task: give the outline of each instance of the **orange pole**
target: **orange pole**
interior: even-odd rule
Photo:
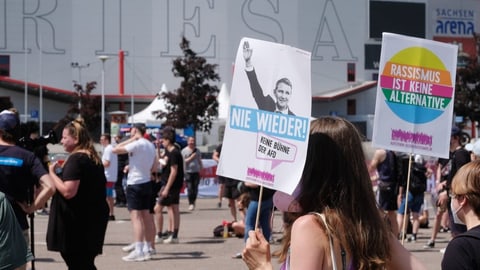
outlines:
[[[119,95],[123,96],[124,94],[124,52],[125,51],[121,50],[119,52]],[[119,106],[120,110],[124,110],[124,104],[122,101]]]

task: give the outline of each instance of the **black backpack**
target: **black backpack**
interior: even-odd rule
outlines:
[[[426,191],[427,185],[426,169],[423,165],[415,163],[413,163],[411,169],[409,190],[412,195],[418,195],[423,193]]]

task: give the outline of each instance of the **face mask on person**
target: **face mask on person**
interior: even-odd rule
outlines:
[[[450,206],[452,211],[453,219],[455,224],[465,225],[466,224],[462,221],[460,219],[458,216],[458,211],[463,207],[462,205],[460,206],[456,209],[454,208],[453,203],[453,199],[451,200],[451,204]]]

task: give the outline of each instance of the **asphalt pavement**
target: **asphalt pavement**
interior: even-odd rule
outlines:
[[[151,260],[143,262],[125,262],[120,258],[126,255],[121,248],[132,241],[132,226],[126,208],[115,208],[116,221],[109,221],[104,247],[104,253],[96,258],[96,265],[98,269],[130,270],[177,269],[247,269],[242,260],[231,258],[235,254],[243,249],[243,240],[234,237],[226,238],[218,238],[213,236],[213,229],[223,221],[232,219],[225,199],[222,208],[217,208],[217,198],[199,198],[195,211],[188,211],[188,203],[186,198],[182,198],[180,207],[181,211],[181,221],[178,244],[156,244],[157,254],[153,256]],[[35,269],[50,270],[67,269],[59,253],[47,251],[45,241],[48,216],[36,214],[35,220],[35,250],[36,256]],[[449,238],[449,233],[439,233],[436,243],[436,247],[432,249],[423,249],[423,245],[429,240],[431,228],[427,229],[420,229],[416,243],[404,243],[405,247],[412,252],[426,265],[427,269],[432,270],[440,269],[442,255],[439,250],[445,247]],[[281,238],[281,213],[276,213],[274,217],[274,239]],[[279,248],[278,244],[274,244],[272,250]],[[432,214],[429,222],[432,224]],[[277,263],[275,269],[279,268]]]

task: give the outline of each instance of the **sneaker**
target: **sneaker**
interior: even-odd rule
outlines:
[[[123,247],[122,250],[123,251],[129,253],[127,252],[132,252],[135,248],[135,244],[133,243],[132,243],[128,245]]]
[[[145,252],[143,253],[144,255],[144,260],[143,261],[151,260],[152,258],[152,254],[148,253],[150,252]]]
[[[446,250],[446,248],[443,248],[438,251],[443,254],[444,254]]]
[[[177,244],[179,242],[178,239],[179,238],[173,238],[173,235],[169,235],[167,239],[163,240],[163,243],[166,244]]]
[[[274,239],[273,235],[271,235],[269,241],[270,244],[274,244],[275,243],[275,239]]]
[[[433,248],[435,247],[435,241],[433,240],[429,240],[423,247],[424,249]]]
[[[129,253],[129,255],[122,257],[122,260],[127,261],[144,261],[149,259],[147,255],[147,258],[143,252],[138,252],[135,250],[133,250],[133,251]]]
[[[40,215],[49,215],[49,212],[45,209],[40,209],[39,211],[38,209],[36,213]]]
[[[110,215],[108,219],[110,221],[115,221],[115,216],[114,215]]]
[[[162,243],[163,243],[163,238],[158,236],[157,234],[155,237],[155,243],[159,244]]]
[[[143,255],[144,253],[145,260],[151,260],[152,256],[156,255],[156,250],[152,248],[149,248],[148,251],[145,251],[144,249]]]
[[[242,259],[242,253],[237,253],[233,255],[232,258],[237,259]]]
[[[440,228],[439,232],[444,233],[449,232],[450,229],[447,227],[441,227],[441,230]]]
[[[190,204],[188,209],[189,211],[193,211],[195,208],[196,207],[192,204]]]
[[[413,235],[411,236],[406,240],[409,242],[415,243],[417,238],[415,238],[417,237]]]
[[[166,232],[161,233],[161,238],[164,239],[168,238],[168,236],[169,236],[173,233],[169,231],[164,231]]]

